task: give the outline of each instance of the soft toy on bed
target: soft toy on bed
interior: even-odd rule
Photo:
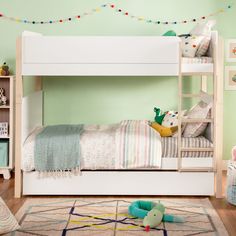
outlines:
[[[167,214],[165,214],[165,209],[164,205],[160,203],[161,202],[157,203],[150,201],[134,201],[129,207],[129,214],[135,217],[143,219],[143,226],[145,227],[145,231],[149,232],[151,228],[155,228],[162,222],[168,222],[181,223],[185,222],[184,218]]]
[[[160,108],[156,108],[155,106],[154,111],[156,114],[155,118],[155,122],[152,122],[150,126],[160,133],[161,137],[169,137],[174,135],[174,134],[178,129],[178,112],[172,111],[167,111],[163,113],[161,112]]]
[[[152,128],[156,130],[156,131],[160,133],[161,137],[170,137],[174,135],[178,129],[178,126],[170,127],[165,127],[156,122],[152,122],[151,125]]]

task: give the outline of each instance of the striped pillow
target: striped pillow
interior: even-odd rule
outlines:
[[[206,55],[210,45],[211,37],[206,36],[201,42],[199,47],[196,53],[197,58],[198,57],[201,57]]]
[[[0,235],[3,234],[11,232],[16,230],[20,227],[15,218],[11,213],[10,211],[0,196]]]
[[[211,111],[212,103],[207,104],[202,101],[201,100],[198,104],[191,109],[190,110],[187,115],[187,117],[191,119],[198,118],[203,119],[210,118],[211,116]],[[205,122],[200,122],[198,123],[187,123],[184,130],[183,135],[183,137],[192,138],[197,137],[203,134],[207,126],[207,123]]]

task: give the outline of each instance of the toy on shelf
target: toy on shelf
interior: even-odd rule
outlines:
[[[5,92],[4,88],[0,88],[0,107],[2,105],[6,105],[7,103],[7,97],[3,94],[5,94]]]
[[[145,231],[149,232],[151,228],[155,228],[162,222],[185,223],[185,219],[181,217],[167,214],[165,214],[165,208],[163,204],[159,201],[158,203],[150,201],[134,201],[129,207],[129,214],[135,217],[143,219],[143,226],[145,227]]]
[[[0,138],[4,138],[8,137],[8,123],[6,122],[0,122]]]
[[[3,76],[8,76],[10,74],[9,67],[6,63],[5,61],[2,66],[0,68],[0,75]]]

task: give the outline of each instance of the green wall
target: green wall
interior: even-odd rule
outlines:
[[[164,109],[177,109],[177,80],[173,78],[145,77],[91,77],[69,78],[55,77],[57,78],[44,78],[45,101],[44,120],[46,124],[67,123],[110,123],[119,121],[123,119],[153,119],[153,106],[159,106]],[[187,33],[195,24],[177,25],[173,26],[149,24],[126,17],[107,8],[103,8],[100,12],[83,18],[78,22],[48,25],[30,25],[0,20],[0,62],[8,61],[14,73],[15,61],[15,39],[25,30],[35,31],[48,35],[160,35],[171,28],[179,33]],[[148,0],[122,0],[111,2],[132,14],[162,20],[180,20],[184,18],[189,19],[206,15],[226,5],[227,0]],[[107,2],[98,0],[83,1],[79,0],[39,0],[11,0],[0,0],[0,10],[3,14],[37,20],[45,19],[64,18],[83,13]],[[226,91],[225,95],[224,118],[224,158],[229,159],[231,146],[236,143],[236,134],[235,118],[232,114],[236,93]],[[236,12],[236,4],[234,10],[218,17],[218,29],[225,38],[236,37],[236,31],[233,27],[233,17]],[[26,78],[24,83],[25,93],[31,93],[32,79]],[[185,88],[190,90],[191,81],[187,81]]]

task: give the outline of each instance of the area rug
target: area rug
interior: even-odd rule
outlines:
[[[18,231],[11,235],[33,235],[52,236],[56,235],[67,236],[73,235],[84,236],[140,236],[144,235],[149,236],[169,236],[196,235],[207,236],[216,235],[223,236],[228,235],[222,222],[214,209],[208,199],[185,199],[181,198],[161,199],[161,201],[166,207],[166,213],[181,216],[186,219],[186,223],[161,223],[158,228],[152,229],[148,232],[145,232],[141,220],[128,215],[128,207],[134,199],[88,198],[71,199],[47,198],[39,199],[33,198],[27,200],[19,211],[16,216],[21,227]],[[155,198],[150,200],[155,201],[160,200]]]

